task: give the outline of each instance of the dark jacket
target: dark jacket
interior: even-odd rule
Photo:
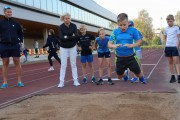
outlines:
[[[23,42],[23,34],[22,29],[19,23],[18,23],[11,18],[8,19],[4,17],[1,21],[0,19],[0,43],[11,44],[16,44],[22,42]]]
[[[48,47],[49,47],[49,52],[52,51],[57,51],[58,47],[60,44],[60,43],[56,36],[52,35],[49,35],[47,39],[47,41],[45,45],[44,44],[43,48]]]
[[[59,32],[60,44],[61,42],[60,46],[64,48],[71,48],[75,46],[78,39],[78,33],[76,25],[72,23],[71,22],[68,28],[64,23],[60,25],[59,28]],[[64,36],[67,36],[67,38],[64,38]],[[74,34],[75,36],[72,35]]]

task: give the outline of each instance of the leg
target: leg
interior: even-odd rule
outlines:
[[[54,53],[54,57],[59,63],[60,65],[61,63],[61,61],[56,52]]]
[[[21,82],[22,70],[20,62],[20,58],[18,57],[13,57],[13,61],[15,66],[16,72],[18,79],[18,83]]]
[[[108,77],[111,77],[111,69],[110,58],[106,58],[106,64],[108,69],[107,70]]]
[[[3,74],[3,82],[6,83],[7,83],[8,70],[9,62],[9,58],[2,58],[3,66],[2,70]]]
[[[74,85],[77,86],[79,86],[80,85],[78,81],[78,76],[76,63],[76,59],[77,51],[76,46],[74,47],[69,49],[70,55],[70,60],[72,72],[72,76],[74,81]]]
[[[50,66],[53,66],[53,63],[51,57],[52,59],[53,54],[50,52],[48,56],[48,58]]]

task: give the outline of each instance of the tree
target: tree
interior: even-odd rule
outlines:
[[[176,25],[180,26],[180,11],[178,11],[175,16],[175,21]]]
[[[144,9],[140,11],[138,15],[138,18],[134,19],[135,26],[143,35],[143,40],[144,40],[148,43],[152,42],[149,40],[152,40],[154,34],[153,31],[152,19],[153,18],[149,17],[149,13],[145,10]]]

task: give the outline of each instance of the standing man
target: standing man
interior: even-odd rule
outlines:
[[[34,45],[35,50],[35,54],[36,54],[35,58],[39,58],[38,50],[39,48],[39,43],[36,39]]]
[[[3,77],[3,81],[4,81],[2,85],[1,86],[2,89],[4,89],[8,87],[7,78],[8,74],[9,58],[12,57],[13,57],[13,61],[15,66],[16,74],[17,74],[18,82],[17,86],[19,87],[23,87],[24,85],[21,81],[21,77],[22,71],[20,61],[20,43],[24,42],[23,41],[23,34],[22,29],[19,23],[18,23],[12,19],[12,10],[10,6],[5,6],[3,10],[4,12],[4,18],[0,20],[0,52],[3,64],[2,71]]]

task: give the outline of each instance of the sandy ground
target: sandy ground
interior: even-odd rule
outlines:
[[[35,96],[26,100],[20,102],[0,110],[0,120],[180,120],[180,100],[179,93],[93,93],[89,94],[69,94],[47,95],[43,95]]]

